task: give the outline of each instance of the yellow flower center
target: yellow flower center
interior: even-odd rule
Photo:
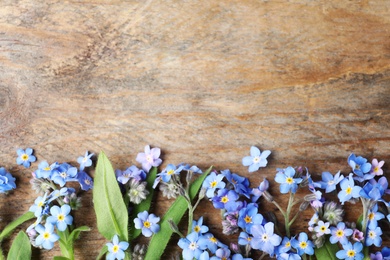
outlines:
[[[210,182],[210,187],[213,188],[217,185],[217,181],[213,180],[215,181]]]
[[[246,216],[244,219],[245,222],[247,223],[251,223],[252,221],[251,217],[247,215]]]
[[[58,221],[63,221],[65,218],[66,217],[62,214],[59,214],[57,217]]]
[[[85,163],[88,159],[87,157],[84,157],[82,161]]]
[[[195,232],[198,232],[202,229],[198,226],[195,226],[194,229]]]
[[[21,157],[21,159],[25,161],[28,160],[29,156],[27,154],[23,154]]]
[[[355,255],[355,251],[353,250],[348,250],[347,252],[347,256],[350,257],[354,257]]]
[[[150,228],[151,224],[149,221],[145,221],[143,224],[144,227],[149,228]]]
[[[46,232],[43,234],[43,238],[45,239],[49,239],[50,237],[50,233]]]
[[[307,247],[307,243],[305,241],[301,241],[303,242],[300,242],[299,246],[301,247],[299,248],[305,249]]]
[[[292,184],[294,182],[293,179],[294,178],[288,177],[286,179],[286,183],[288,184]]]
[[[117,253],[119,250],[119,246],[118,245],[114,245],[112,251],[113,249],[113,253]]]
[[[289,248],[291,245],[290,241],[288,241],[285,245],[286,248]]]
[[[326,226],[323,226],[319,229],[323,232],[327,231],[326,230]]]
[[[380,171],[379,170],[379,167],[375,167],[373,171],[376,172]]]
[[[38,203],[38,207],[40,207],[44,206],[44,203],[42,201]]]
[[[336,236],[339,237],[343,237],[344,236],[344,232],[341,230],[339,230],[336,232]]]
[[[170,170],[166,173],[169,175],[170,175],[174,174],[174,170]]]
[[[52,170],[51,169],[49,166],[44,168],[43,169],[43,170],[48,171]]]
[[[376,213],[371,212],[368,216],[368,218],[370,221],[374,220],[375,214]]]
[[[212,236],[212,237],[209,238],[209,240],[213,243],[217,243],[218,242],[216,238]]]
[[[351,186],[350,188],[349,186],[346,190],[346,194],[351,194],[352,190]]]
[[[221,198],[221,202],[223,203],[227,203],[229,200],[227,196],[225,196]]]

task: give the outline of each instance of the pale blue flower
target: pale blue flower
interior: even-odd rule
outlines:
[[[224,175],[220,174],[216,174],[215,172],[211,172],[205,179],[203,182],[202,187],[207,189],[206,192],[206,196],[209,198],[213,198],[215,195],[215,191],[218,189],[223,189],[226,185],[226,183],[221,180],[224,178]]]
[[[29,148],[25,149],[27,150],[19,149],[17,150],[17,154],[18,156],[16,160],[16,161],[18,165],[22,165],[26,168],[29,168],[31,164],[31,162],[35,162],[36,161],[36,157],[33,155],[33,149]]]
[[[346,226],[344,222],[341,222],[337,224],[337,227],[332,227],[330,228],[331,232],[330,243],[334,244],[338,242],[340,242],[340,244],[343,244],[348,243],[348,239],[347,237],[351,236],[353,234],[353,230],[348,228],[346,228]]]
[[[367,159],[360,156],[356,157],[356,155],[355,154],[351,154],[348,158],[348,163],[351,167],[353,172],[354,173],[358,176],[357,179],[357,180],[361,181],[374,178],[374,175],[370,174],[369,173],[371,169],[371,164],[367,162]]]
[[[53,224],[54,225],[56,225],[58,230],[61,231],[65,231],[68,225],[72,225],[73,219],[73,218],[70,214],[71,209],[69,205],[65,204],[61,206],[61,208],[55,205],[50,208],[50,210],[51,216],[48,217],[46,221]]]
[[[308,255],[313,255],[314,253],[314,245],[308,238],[307,234],[303,232],[301,232],[298,237],[298,239],[292,239],[291,244],[297,251],[299,255],[307,254]]]
[[[355,185],[352,175],[352,173],[350,173],[349,177],[344,179],[340,182],[340,186],[342,190],[338,193],[338,197],[342,205],[347,201],[351,199],[352,198],[359,198],[360,196],[360,191],[363,189],[360,187]]]
[[[198,221],[193,220],[192,225],[192,231],[195,232],[202,234],[208,232],[209,228],[207,226],[203,225],[203,216],[201,216]]]
[[[314,230],[316,233],[317,237],[319,237],[323,235],[330,234],[330,230],[329,227],[330,223],[329,222],[325,222],[325,223],[321,220],[316,224],[318,224],[314,229]]]
[[[247,156],[242,159],[242,164],[245,166],[249,166],[248,171],[251,172],[257,171],[260,167],[264,167],[266,166],[268,162],[266,158],[271,154],[271,151],[267,150],[261,152],[257,147],[253,146],[250,149],[250,156]]]
[[[137,218],[134,219],[135,227],[137,229],[141,229],[142,233],[145,237],[149,237],[156,233],[160,230],[160,226],[157,224],[160,220],[160,218],[153,214],[148,215],[150,214],[146,211],[145,211],[138,213]]]
[[[341,246],[343,246],[343,250],[338,251],[336,254],[337,258],[340,259],[355,260],[359,260],[363,259],[364,256],[362,252],[363,246],[360,242],[355,242],[352,246],[351,242],[349,242],[345,244]]]
[[[114,235],[113,240],[112,238],[112,243],[108,243],[106,244],[108,249],[107,260],[116,260],[114,259],[122,260],[125,258],[125,254],[124,251],[129,247],[129,243],[124,241],[119,241],[119,239],[117,235]]]
[[[55,183],[60,185],[62,187],[64,186],[66,182],[71,181],[77,181],[77,179],[76,179],[78,171],[76,167],[72,167],[70,164],[66,163],[62,163],[54,170],[52,175],[51,178]]]
[[[17,180],[8,172],[7,172],[5,168],[1,167],[0,170],[0,193],[5,193],[11,190],[16,188],[15,180]]]
[[[302,178],[294,178],[295,173],[295,169],[290,166],[285,169],[281,171],[278,171],[275,177],[275,181],[281,184],[280,187],[280,192],[284,194],[289,192],[290,191],[295,194],[298,188],[298,184],[302,182]]]
[[[45,249],[51,250],[54,246],[54,242],[58,241],[59,240],[59,236],[58,235],[54,233],[54,226],[50,223],[47,222],[44,227],[40,224],[35,227],[35,229],[39,234],[36,239],[35,242],[37,246],[41,246]]]
[[[87,150],[84,156],[82,156],[78,157],[77,161],[80,165],[79,170],[80,168],[80,171],[84,170],[85,167],[88,167],[92,165],[92,162],[91,157],[95,154],[93,153],[89,154],[89,153]]]
[[[323,172],[322,175],[322,181],[319,182],[320,185],[322,189],[325,189],[325,192],[328,193],[333,191],[336,190],[336,185],[345,178],[344,177],[344,176],[340,174],[340,170],[334,177],[330,172]]]
[[[271,255],[271,257],[274,253],[275,249],[275,247],[279,246],[282,240],[281,237],[276,234],[274,234],[274,223],[270,222],[269,222],[264,225],[253,225],[251,229],[251,232],[253,236],[252,241],[251,239],[250,244],[252,248],[261,250]]]
[[[381,228],[379,226],[374,229],[370,229],[367,231],[366,244],[368,246],[375,245],[376,247],[380,247],[382,243],[382,237],[381,239],[382,232]]]
[[[198,259],[203,252],[203,251],[198,244],[199,236],[200,235],[196,232],[191,232],[193,233],[188,234],[186,238],[181,238],[178,242],[179,247],[183,249],[182,255],[185,260],[189,260]]]

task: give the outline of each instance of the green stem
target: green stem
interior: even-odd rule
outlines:
[[[284,218],[285,216],[285,225],[286,233],[287,237],[290,237],[290,224],[289,226],[290,218],[291,208],[292,208],[294,201],[294,193],[290,192],[290,195],[288,204],[286,212]]]
[[[288,226],[290,227],[295,221],[299,215],[300,211],[298,211],[295,215],[291,221],[289,221]]]
[[[284,216],[287,214],[285,212],[277,202],[273,200],[272,202],[279,210],[282,214]]]
[[[193,208],[190,201],[187,201],[188,207],[188,217],[189,215],[188,221],[188,225],[187,234],[191,233],[192,228],[193,216]]]
[[[0,247],[0,260],[5,260],[5,258],[3,254],[3,252],[1,246]]]
[[[362,231],[365,238],[366,235],[367,224],[368,210],[367,203],[366,199],[362,198],[361,198],[363,208],[363,212],[362,227]]]

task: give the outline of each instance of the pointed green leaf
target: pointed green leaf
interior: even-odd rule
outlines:
[[[159,232],[153,235],[148,247],[145,257],[146,260],[151,260],[160,259],[171,237],[173,232],[170,227],[168,220],[172,219],[172,221],[178,225],[181,219],[187,210],[188,209],[187,202],[184,197],[180,196],[175,201],[162,218],[160,225],[161,228]],[[194,181],[190,188],[189,192],[191,200],[196,196],[198,192],[202,185],[203,181],[211,171],[212,167],[210,167],[207,171],[202,174],[199,178]]]
[[[35,217],[33,212],[27,212],[6,226],[3,230],[0,235],[0,242],[5,238],[9,236],[15,228],[27,221],[34,218]]]
[[[105,245],[104,245],[96,259],[96,260],[100,260],[108,251],[108,247]]]
[[[69,258],[61,256],[56,256],[52,259],[55,260],[71,260]]]
[[[337,244],[331,244],[327,237],[327,239],[323,246],[315,249],[315,255],[317,259],[318,260],[337,260],[336,253],[340,250]]]
[[[147,189],[149,193],[146,199],[139,204],[134,206],[132,214],[132,218],[129,224],[130,226],[129,236],[131,240],[132,240],[138,237],[141,233],[141,229],[135,229],[133,220],[137,217],[138,213],[145,211],[149,211],[152,201],[154,192],[153,185],[154,182],[156,178],[157,172],[157,168],[153,167],[151,171],[149,172],[147,177],[146,179],[147,185]]]
[[[22,231],[20,231],[13,242],[7,257],[8,260],[22,260],[31,259],[31,252],[32,254],[31,245],[28,236]]]
[[[116,233],[119,236],[121,241],[128,241],[128,211],[126,207],[112,166],[109,160],[105,154],[102,151],[99,155],[95,173],[93,195],[94,207],[97,219],[97,226],[99,231],[106,239],[111,240]]]
[[[68,244],[72,245],[76,239],[78,239],[79,236],[82,231],[87,232],[85,231],[90,231],[91,229],[89,227],[85,226],[80,226],[82,227],[79,227],[73,230],[68,238]]]

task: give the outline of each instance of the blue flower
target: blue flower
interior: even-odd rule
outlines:
[[[214,235],[210,233],[207,233],[199,237],[198,245],[202,250],[209,249],[211,253],[215,253],[219,247],[222,248],[227,248],[227,246],[219,241],[218,239],[214,237]],[[193,231],[192,233],[194,233]]]
[[[115,171],[118,182],[123,183],[121,184],[126,184],[130,179],[134,179],[138,181],[143,181],[146,177],[146,172],[145,174],[144,170],[140,169],[134,165],[133,165],[129,167],[124,171],[118,170]]]
[[[384,218],[385,217],[383,213],[378,212],[378,204],[375,204],[371,210],[369,211],[368,218],[369,223],[368,226],[369,229],[375,229],[378,225],[378,220],[380,220]]]
[[[200,217],[198,221],[193,220],[192,225],[192,231],[195,232],[202,234],[208,232],[209,228],[206,226],[201,224],[203,224],[203,217],[204,216]]]
[[[247,156],[242,159],[242,164],[245,166],[249,166],[248,171],[251,172],[257,171],[260,167],[264,167],[266,166],[268,162],[266,158],[271,154],[271,151],[267,150],[266,150],[261,153],[261,152],[257,147],[253,146],[250,149],[250,156]]]
[[[162,179],[164,182],[168,182],[174,174],[177,175],[183,170],[183,166],[179,166],[178,168],[173,164],[168,164],[167,167],[158,175],[161,175]]]
[[[183,170],[189,171],[194,173],[201,174],[202,174],[202,170],[197,167],[196,165],[190,166],[190,164],[181,163],[181,165],[180,163],[177,167],[183,166]]]
[[[297,251],[299,255],[307,254],[308,255],[313,255],[314,253],[314,245],[308,238],[307,234],[303,232],[301,232],[298,237],[298,239],[292,239],[291,244]]]
[[[360,191],[360,195],[365,198],[368,199],[376,201],[382,201],[386,203],[387,204],[382,198],[382,197],[385,193],[388,187],[388,182],[386,177],[381,177],[378,181],[378,182],[374,179],[372,179],[364,185],[362,190]]]
[[[376,227],[375,229],[369,229],[367,233],[366,244],[368,246],[375,245],[376,247],[380,247],[382,243],[382,237],[381,239],[382,231],[380,227]]]
[[[216,195],[215,194],[216,189],[223,189],[226,185],[226,183],[221,180],[224,178],[224,175],[220,174],[217,175],[215,172],[211,172],[205,179],[203,182],[202,187],[207,189],[206,194],[206,195],[208,198],[212,198]]]
[[[252,258],[245,258],[240,254],[235,254],[232,256],[232,260],[252,260]]]
[[[76,167],[73,167],[67,163],[63,163],[59,165],[59,167],[54,170],[52,175],[51,178],[55,183],[60,185],[62,187],[64,186],[66,182],[71,181],[77,181],[76,177],[78,172]]]
[[[263,220],[264,220],[263,216],[260,214],[258,214],[258,205],[254,203],[250,203],[239,211],[238,226],[240,227],[247,232],[250,232],[251,228],[254,224],[263,224]]]
[[[35,171],[35,174],[36,178],[43,178],[50,179],[55,169],[58,168],[59,164],[56,162],[50,165],[49,165],[47,161],[42,161],[38,166],[38,170]]]
[[[72,188],[70,188],[64,187],[59,190],[55,190],[47,196],[47,200],[46,204],[48,204],[52,201],[60,197],[62,197],[68,195]]]
[[[11,190],[16,188],[15,179],[9,172],[8,173],[4,167],[1,167],[0,170],[0,193],[4,193]]]
[[[47,217],[47,222],[51,223],[54,225],[56,225],[59,231],[65,231],[67,227],[67,225],[72,225],[73,219],[73,217],[69,214],[71,210],[70,206],[66,204],[61,206],[61,208],[57,206],[53,206],[50,208],[50,212],[52,216]]]
[[[250,242],[251,247],[255,249],[259,249],[269,254],[269,255],[273,256],[275,249],[275,247],[279,246],[281,241],[282,241],[281,237],[276,234],[274,234],[274,223],[270,222],[269,222],[264,225],[265,226],[259,225],[253,225],[251,229],[251,232],[253,236],[253,238]]]
[[[153,165],[153,167],[158,167],[162,162],[163,161],[159,158],[161,153],[161,152],[160,148],[152,148],[151,150],[149,145],[148,145],[146,146],[145,147],[145,153],[139,153],[136,158],[136,161],[142,164],[142,167],[144,171],[149,172],[149,171]]]
[[[95,154],[93,153],[89,154],[87,150],[84,156],[82,156],[78,157],[77,161],[80,165],[79,170],[80,168],[80,171],[84,170],[85,167],[88,167],[92,165],[92,162],[91,157]]]
[[[252,202],[257,202],[258,199],[262,196],[264,192],[268,190],[269,186],[269,183],[267,179],[265,177],[261,183],[260,183],[259,187],[255,188],[253,188],[251,194],[253,195],[252,200]]]
[[[295,173],[295,169],[290,166],[285,169],[285,170],[277,172],[276,176],[275,177],[275,181],[281,184],[280,187],[280,192],[284,194],[289,192],[290,191],[295,194],[298,188],[298,184],[302,182],[302,178],[294,178]]]
[[[291,246],[291,242],[289,238],[288,237],[284,237],[281,243],[278,247],[276,251],[278,254],[287,253],[289,250],[290,252]]]
[[[178,242],[179,247],[183,249],[182,255],[185,260],[192,260],[193,258],[198,259],[203,252],[203,251],[198,244],[199,237],[198,233],[194,232],[191,232],[193,233],[188,234],[186,238],[181,238]]]
[[[229,259],[231,253],[229,249],[227,248],[220,248],[216,251],[215,256],[211,257],[211,260],[225,260]]]
[[[233,185],[234,189],[237,193],[246,196],[248,199],[250,195],[249,181],[247,178],[240,176],[234,173],[231,173],[229,169],[228,169],[221,171],[222,175]]]
[[[363,259],[364,255],[361,252],[363,248],[363,245],[359,242],[357,242],[352,245],[351,242],[349,242],[345,244],[341,246],[343,246],[343,250],[338,251],[336,254],[337,258],[340,259],[355,260],[359,260]]]
[[[319,237],[326,234],[330,234],[330,230],[329,227],[330,223],[329,222],[325,222],[325,223],[321,220],[316,224],[318,224],[314,229],[314,230],[316,233],[317,237]]]
[[[337,227],[332,227],[330,228],[331,232],[330,242],[333,244],[340,242],[340,244],[343,244],[348,243],[348,239],[347,236],[351,236],[353,232],[353,230],[346,227],[344,222],[339,222],[337,225]]]
[[[39,234],[35,241],[35,242],[37,246],[41,246],[45,249],[51,250],[54,246],[54,242],[58,241],[59,240],[59,236],[58,235],[54,233],[54,226],[50,223],[46,223],[44,227],[40,224],[35,227],[35,229]]]
[[[342,205],[353,197],[354,198],[359,198],[360,196],[360,192],[362,188],[358,186],[355,186],[354,181],[352,177],[352,173],[350,173],[349,177],[344,179],[340,182],[340,186],[342,190],[338,193],[338,197]]]
[[[32,156],[33,150],[34,149],[28,148],[26,150],[20,149],[17,150],[17,154],[18,156],[16,160],[16,161],[18,165],[22,165],[26,168],[29,168],[31,163],[36,161],[36,158],[33,154]]]
[[[278,256],[277,260],[299,260],[303,259],[297,254],[292,252],[284,252],[286,253],[282,253]]]
[[[357,179],[360,181],[371,179],[375,176],[371,174],[367,174],[365,173],[369,173],[371,169],[371,164],[366,161],[368,160],[360,156],[356,157],[355,154],[352,153],[348,158],[348,163],[351,167],[354,174],[355,173],[358,177]]]
[[[241,232],[238,239],[238,244],[241,245],[246,245],[250,244],[250,242],[252,239],[252,237],[248,234],[245,232]]]
[[[107,260],[114,260],[116,259],[121,260],[125,258],[125,255],[124,250],[125,250],[129,247],[129,243],[124,241],[119,241],[119,239],[117,235],[114,235],[113,239],[112,237],[112,243],[108,243],[106,244],[108,249]]]
[[[344,175],[340,175],[340,171],[334,176],[328,172],[323,172],[322,175],[322,181],[319,182],[321,188],[324,189],[326,193],[332,192],[332,191],[336,190],[336,186],[340,181],[344,179]]]
[[[229,212],[233,212],[237,210],[241,205],[242,207],[242,203],[241,201],[237,201],[239,198],[239,196],[234,190],[220,189],[215,197],[212,199],[214,207],[218,209],[226,209],[228,213]]]
[[[142,212],[138,213],[137,218],[134,219],[135,227],[137,229],[142,229],[142,233],[145,237],[149,237],[156,233],[160,230],[160,226],[157,224],[160,220],[161,219],[153,214],[149,214],[146,210]]]
[[[93,187],[93,181],[91,177],[84,171],[80,171],[77,175],[77,181],[78,181],[80,185],[82,190],[86,191],[92,189]]]
[[[47,200],[47,193],[45,193],[43,197],[39,196],[34,202],[34,206],[33,204],[29,209],[30,212],[34,212],[34,214],[37,218],[41,216],[43,212],[44,207],[46,206]]]

